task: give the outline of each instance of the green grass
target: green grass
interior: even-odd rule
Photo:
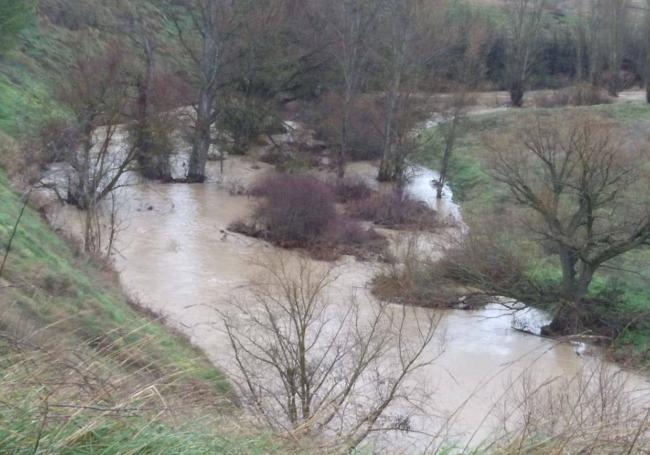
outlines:
[[[77,42],[76,48],[78,52],[80,38],[67,30],[49,25],[41,27],[33,25],[22,32],[19,45],[0,59],[0,129],[15,137],[24,137],[30,135],[44,119],[55,116],[61,116],[66,114],[56,100],[55,92],[62,79],[60,74],[63,69],[68,67],[74,55],[74,47],[66,43]]]
[[[288,452],[268,435],[252,437],[244,434],[230,437],[221,435],[218,429],[200,422],[174,427],[159,422],[151,423],[144,419],[116,419],[108,418],[98,419],[83,415],[70,422],[65,426],[53,426],[45,429],[42,434],[37,433],[38,429],[31,420],[32,413],[24,413],[25,419],[17,418],[15,410],[0,412],[0,419],[11,419],[12,427],[0,426],[0,446],[4,453],[21,454],[44,454],[51,453],[75,455],[159,454],[192,455],[218,454],[229,455],[257,455],[274,453],[283,454]],[[34,450],[38,440],[38,450]]]
[[[167,454],[190,455],[218,454],[229,455],[256,455],[276,453],[281,454],[288,453],[287,448],[283,446],[269,434],[260,434],[247,433],[216,419],[193,419],[181,424],[170,424],[162,420],[136,416],[118,418],[89,410],[75,412],[74,417],[63,419],[54,418],[62,412],[53,408],[48,410],[43,403],[43,390],[35,390],[30,394],[22,395],[22,400],[0,408],[0,446],[2,453],[21,454],[115,455],[132,454]],[[39,422],[47,414],[50,419],[44,427],[39,426]],[[0,377],[0,395],[4,385]]]

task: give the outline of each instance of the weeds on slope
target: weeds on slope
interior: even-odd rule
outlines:
[[[145,365],[135,369],[126,365],[131,352],[141,349],[140,342],[97,349],[92,346],[68,346],[62,339],[51,340],[44,345],[33,343],[44,339],[38,336],[17,338],[4,331],[0,335],[0,449],[3,453],[58,454],[123,454],[150,453],[201,454],[209,453],[230,454],[287,453],[286,447],[280,450],[281,444],[269,435],[249,430],[244,420],[239,418],[232,405],[207,384],[191,379],[187,373],[165,365],[159,366],[158,371],[169,371],[163,375],[151,373]]]

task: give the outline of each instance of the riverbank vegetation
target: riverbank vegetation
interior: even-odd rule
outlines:
[[[601,336],[615,348],[615,355],[642,365],[649,361],[650,294],[644,278],[648,272],[645,256],[647,208],[646,180],[648,163],[645,142],[648,130],[647,109],[628,105],[601,105],[591,108],[534,109],[523,116],[506,112],[468,118],[467,135],[461,139],[452,167],[450,182],[463,202],[465,220],[471,229],[469,235],[450,250],[441,262],[419,266],[413,276],[425,276],[415,288],[421,293],[454,280],[494,295],[509,295],[556,313],[556,325],[571,322],[557,305],[569,296],[567,303],[574,313],[574,328],[565,331],[558,326],[548,328],[564,333]],[[423,161],[433,166],[440,157],[433,154],[420,156]],[[575,297],[576,284],[584,273],[581,297]],[[566,264],[572,260],[589,262],[589,266]],[[434,138],[443,132],[434,129],[427,133]],[[499,222],[487,222],[485,218],[498,216]],[[607,261],[599,263],[600,254],[607,254]]]
[[[188,341],[163,325],[164,318],[152,315],[135,301],[128,300],[120,290],[114,275],[103,262],[95,262],[57,236],[31,207],[24,208],[25,196],[14,194],[5,175],[0,175],[0,234],[5,244],[12,237],[11,248],[4,257],[0,282],[0,398],[0,448],[7,453],[86,453],[166,452],[196,454],[212,449],[221,453],[255,453],[270,451],[279,446],[270,435],[248,433],[245,429],[230,426],[225,422],[237,414],[233,391],[227,379]],[[13,234],[13,228],[23,208],[19,229]],[[189,418],[194,422],[191,427],[182,423]]]
[[[337,209],[335,192],[330,186],[314,177],[302,175],[276,175],[263,178],[251,187],[248,194],[259,199],[250,221],[238,220],[228,228],[232,231],[263,239],[285,248],[300,248],[319,258],[334,260],[345,254],[367,259],[371,257],[379,258],[386,254],[387,240],[373,229],[366,227],[342,214]]]
[[[115,0],[0,0],[0,245],[0,403],[0,449],[18,453],[309,453],[312,442],[335,427],[332,450],[355,450],[385,422],[387,431],[409,433],[410,421],[402,416],[386,424],[383,413],[421,360],[435,324],[418,326],[421,344],[404,345],[405,317],[389,318],[386,304],[379,308],[375,325],[364,326],[352,301],[335,336],[312,357],[305,349],[308,338],[330,336],[322,319],[311,318],[328,308],[319,291],[305,301],[303,284],[286,279],[256,294],[268,311],[261,320],[246,307],[225,322],[229,340],[239,357],[240,397],[219,369],[163,320],[124,295],[109,264],[114,237],[115,194],[135,174],[164,182],[200,184],[210,180],[208,160],[219,160],[221,179],[228,156],[245,154],[276,163],[280,174],[258,181],[249,192],[258,202],[251,219],[235,223],[231,229],[285,247],[306,249],[318,258],[332,260],[348,254],[364,259],[386,259],[390,241],[376,231],[382,228],[411,232],[413,241],[374,283],[375,293],[393,302],[448,308],[469,295],[507,296],[550,311],[553,320],[546,335],[608,342],[616,359],[635,366],[650,365],[650,202],[648,198],[650,109],[645,103],[619,103],[628,88],[650,89],[650,6],[623,0],[593,0],[564,5],[548,0],[461,1],[449,0],[260,0]],[[530,384],[510,414],[523,414],[515,429],[486,444],[485,453],[642,453],[647,446],[648,418],[630,410],[621,389],[608,388],[606,379],[578,384],[576,395]],[[441,171],[435,184],[441,200],[447,184],[462,207],[464,224],[448,242],[444,257],[424,257],[416,239],[444,226],[430,201],[415,200],[406,191],[414,161]],[[81,249],[52,231],[41,218],[51,194],[85,213]],[[373,160],[375,177],[388,192],[345,178],[353,160]],[[243,414],[241,399],[273,419],[259,430]],[[368,379],[375,399],[360,407],[352,393]],[[282,387],[267,383],[258,363],[270,366]],[[399,359],[386,377],[381,355],[390,352]],[[276,311],[300,323],[279,326]],[[107,215],[111,226],[107,247],[101,224]],[[335,174],[334,183],[313,177],[309,173]],[[373,330],[384,324],[399,329],[393,333]],[[449,452],[471,453],[469,445]]]

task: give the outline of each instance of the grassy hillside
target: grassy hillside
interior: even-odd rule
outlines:
[[[226,378],[190,343],[129,301],[120,289],[114,272],[82,255],[50,229],[38,212],[28,206],[17,228],[0,282],[0,453],[123,454],[128,453],[227,454],[289,453],[268,435],[242,423],[241,412],[233,402],[234,395]],[[0,56],[0,162],[5,162],[20,139],[28,138],[43,119],[64,114],[54,94],[61,71],[82,46],[93,46],[105,41],[104,34],[94,27],[92,14],[101,14],[100,3],[83,0],[58,1],[42,1],[39,17],[23,32],[14,48]],[[5,252],[25,199],[16,193],[4,170],[0,168],[0,260]]]

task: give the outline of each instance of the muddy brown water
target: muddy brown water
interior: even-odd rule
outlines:
[[[211,163],[209,183],[196,185],[166,185],[148,182],[138,182],[120,192],[120,217],[122,223],[114,259],[122,283],[126,290],[144,305],[165,316],[167,323],[181,330],[219,366],[227,366],[230,353],[215,309],[223,309],[259,272],[254,263],[266,255],[281,254],[278,250],[265,242],[226,232],[229,223],[250,213],[254,201],[242,196],[231,196],[229,189],[249,183],[269,169],[266,165],[234,158],[227,161],[224,180],[219,177],[217,164]],[[442,353],[432,365],[418,371],[415,380],[426,384],[433,393],[417,425],[431,432],[452,414],[452,436],[464,442],[480,427],[472,442],[477,442],[490,436],[492,421],[486,418],[507,391],[507,384],[528,373],[541,380],[576,375],[582,368],[600,363],[598,358],[578,355],[574,346],[518,332],[511,327],[511,315],[496,304],[479,311],[445,311],[437,313],[441,320],[436,342],[431,345],[429,355],[438,357],[440,346],[444,346]],[[346,257],[339,261],[341,276],[331,292],[339,299],[362,295],[363,306],[377,304],[367,291],[367,285],[380,266]],[[51,213],[52,223],[72,233],[79,224],[79,211],[60,206]],[[455,232],[443,230],[427,240],[432,251],[439,250]],[[418,181],[411,189],[420,197],[430,201],[435,189]],[[448,197],[437,208],[452,217],[460,216],[458,209]],[[409,316],[415,334],[416,320],[436,310],[416,309]],[[649,386],[642,378],[630,375],[634,389],[647,391]],[[351,170],[365,177],[374,168],[361,162]],[[400,447],[409,438],[398,436]],[[420,440],[418,447],[427,442]]]

